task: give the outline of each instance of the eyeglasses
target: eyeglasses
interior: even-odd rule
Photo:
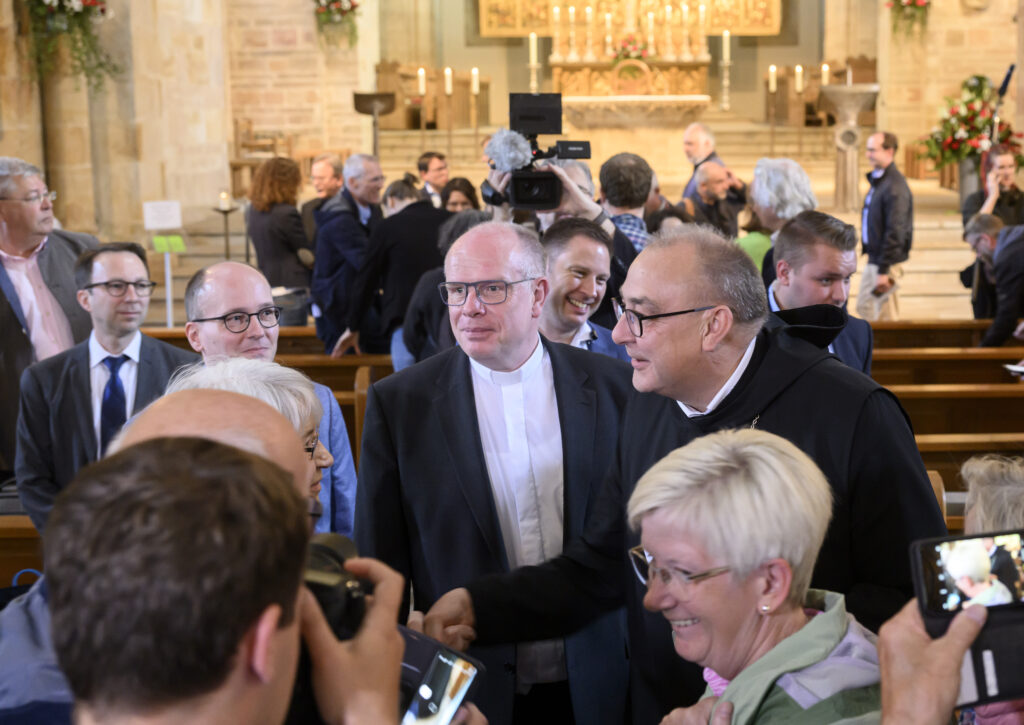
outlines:
[[[513,285],[538,279],[535,277],[508,282],[501,280],[487,280],[476,282],[446,282],[439,285],[440,294],[445,304],[449,306],[461,306],[465,304],[468,298],[468,292],[470,288],[474,289],[477,297],[482,303],[490,305],[500,304],[506,301],[509,287]]]
[[[627,327],[634,336],[640,338],[643,334],[643,321],[646,320],[662,318],[681,315],[713,309],[716,305],[711,305],[678,311],[648,315],[629,309],[623,307],[620,300],[613,300],[613,309],[617,320],[625,316]]]
[[[42,192],[44,193],[34,192],[27,197],[23,198],[0,198],[0,201],[15,201],[33,204],[39,204],[45,199],[49,200],[52,204],[57,198],[57,192],[55,191]]]
[[[84,286],[83,289],[87,290],[102,286],[111,297],[121,297],[125,295],[129,286],[133,287],[137,295],[141,297],[149,297],[152,293],[157,283],[150,281],[140,281],[130,282],[122,280],[108,280],[110,281],[92,283]]]
[[[277,326],[282,309],[278,306],[271,306],[259,310],[255,313],[233,312],[218,317],[202,318],[191,320],[193,322],[221,321],[228,330],[234,333],[242,333],[249,329],[251,318],[256,317],[259,323],[263,328],[268,329]]]
[[[692,593],[695,585],[704,580],[715,577],[730,571],[728,566],[714,568],[701,573],[692,574],[680,569],[672,567],[657,567],[652,562],[653,558],[639,545],[628,550],[635,574],[642,584],[649,586],[650,578],[658,578],[664,586],[669,586],[674,578],[678,585],[678,590],[682,597],[689,597]]]
[[[319,442],[318,432],[314,434],[313,439],[311,444],[304,446],[304,449],[309,455],[311,461],[315,458],[315,452]]]

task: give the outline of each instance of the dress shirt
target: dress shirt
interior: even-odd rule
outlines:
[[[97,445],[98,457],[102,454],[101,447],[100,425],[103,396],[110,374],[109,370],[103,362],[105,358],[117,355],[104,349],[97,339],[94,330],[89,337],[89,354],[91,397],[93,422]],[[132,414],[137,384],[141,342],[141,333],[137,331],[131,342],[120,354],[129,357],[120,367],[118,374],[124,390],[126,405],[126,421]]]
[[[28,326],[27,333],[37,362],[71,348],[74,342],[70,324],[63,310],[43,279],[38,263],[39,255],[46,243],[46,239],[27,257],[14,256],[0,250],[0,259],[16,292]]]
[[[434,207],[440,209],[442,201],[440,193],[431,186],[428,182],[424,182],[424,190],[428,196]]]
[[[756,340],[756,336],[750,342],[745,352],[735,370],[730,377],[712,399],[704,411],[699,411],[688,406],[681,401],[676,401],[684,413],[689,418],[710,414],[736,386],[746,369],[754,352]]]
[[[871,185],[865,198],[862,213],[862,241],[865,245],[869,245],[871,240],[868,239],[868,220],[869,208],[872,200],[875,187]],[[871,177],[876,179],[880,177],[885,173],[885,169],[876,169],[871,172]]]
[[[773,312],[778,312],[782,310],[781,306],[779,304],[775,295],[777,280],[769,286],[768,293],[768,298],[770,310]],[[828,352],[835,354],[835,351],[831,342],[828,346]]]
[[[507,372],[494,371],[471,359],[473,390],[482,446],[498,519],[510,568],[541,563],[560,554],[563,546],[563,452],[551,361],[538,335],[536,348],[526,362],[515,371]],[[563,681],[567,678],[563,643],[561,639],[518,645],[517,650],[517,680],[521,692],[534,683]]]
[[[372,208],[369,206],[364,206],[356,202],[357,211],[360,224],[364,227],[368,225],[372,212]]]
[[[579,349],[590,350],[590,343],[596,339],[596,335],[588,322],[584,322],[572,339],[570,345]]]
[[[642,251],[649,242],[652,237],[647,230],[646,224],[642,218],[630,213],[616,215],[611,217],[612,223],[631,241],[637,252]]]

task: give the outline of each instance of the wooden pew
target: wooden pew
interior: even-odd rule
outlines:
[[[324,354],[324,343],[316,337],[314,326],[281,326],[279,335],[278,348],[278,354]],[[187,350],[192,350],[185,336],[184,327],[173,327],[145,326],[140,329],[146,335],[169,343]]]
[[[1002,366],[1007,363],[1015,364],[1024,358],[1024,347],[980,348],[976,347],[960,348],[875,348],[872,360],[872,377],[882,385],[956,383],[1010,383],[1017,380]]]
[[[888,387],[898,398],[910,417],[916,434],[959,433],[1003,433],[1024,431],[1024,384],[1015,383],[999,384],[986,384],[893,385]]]
[[[901,321],[876,321],[871,323],[874,334],[874,348],[903,347],[976,347],[992,320],[929,320]]]
[[[352,390],[340,391],[335,389],[334,394],[344,415],[352,447],[355,464],[358,469],[364,418],[369,386],[391,373],[391,367],[363,365],[359,367],[356,371]]]
[[[280,364],[299,370],[307,375],[316,382],[320,383],[336,391],[353,391],[358,368],[366,366],[372,369],[375,375],[381,377],[392,372],[391,355],[349,355],[334,359],[324,354],[279,354],[274,360]]]
[[[42,571],[43,567],[41,538],[27,515],[0,515],[0,587],[10,586],[14,575],[22,569],[31,568]],[[29,584],[35,579],[30,577],[24,579],[21,583]]]
[[[948,490],[964,490],[963,482],[959,477],[959,471],[964,461],[973,456],[989,453],[1012,456],[1024,455],[1024,431],[1013,433],[967,433],[921,434],[916,435],[916,442],[926,468],[938,472],[945,483]]]

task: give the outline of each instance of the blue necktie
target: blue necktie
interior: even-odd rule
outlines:
[[[101,405],[100,426],[100,452],[103,456],[110,441],[118,432],[126,421],[126,402],[124,389],[118,373],[121,366],[129,358],[124,355],[115,357],[109,356],[102,361],[111,373],[104,391]]]

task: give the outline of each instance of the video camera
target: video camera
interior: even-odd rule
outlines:
[[[512,173],[506,193],[502,194],[485,181],[481,186],[481,195],[488,204],[499,206],[507,202],[516,209],[553,210],[561,204],[562,182],[553,172],[534,169],[535,161],[556,157],[560,159],[589,159],[591,155],[589,141],[560,141],[543,152],[536,143],[539,134],[561,135],[562,131],[562,109],[561,94],[555,93],[537,94],[511,93],[509,97],[510,111],[510,130],[500,129],[486,146],[486,153],[492,158],[495,169]]]

